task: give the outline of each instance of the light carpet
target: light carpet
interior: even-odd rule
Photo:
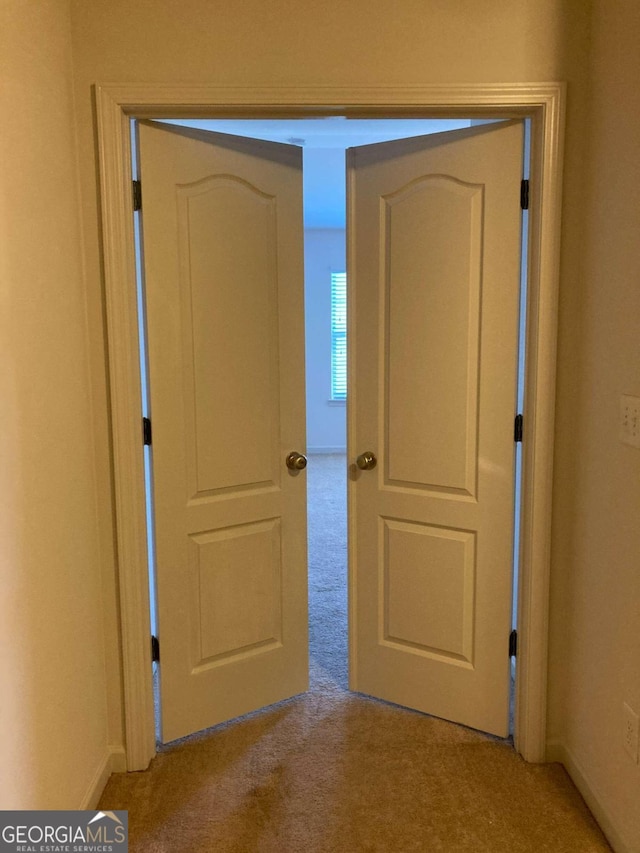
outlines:
[[[347,692],[345,464],[343,456],[311,457],[308,470],[310,518],[310,650],[311,690],[306,694],[161,748],[147,772],[112,775],[101,799],[100,808],[129,810],[130,849],[142,853],[304,853],[355,853],[363,850],[372,853],[439,853],[520,853],[589,853],[611,849],[561,765],[527,765],[508,743],[454,724]]]

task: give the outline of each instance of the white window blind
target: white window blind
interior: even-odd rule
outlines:
[[[347,384],[346,318],[346,272],[331,273],[331,400],[346,400]]]

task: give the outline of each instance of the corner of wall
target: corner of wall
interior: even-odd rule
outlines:
[[[605,798],[576,758],[560,739],[547,742],[546,761],[562,764],[586,803],[607,839],[616,853],[637,853],[630,840],[626,839],[616,826],[605,805]]]
[[[119,746],[110,746],[105,753],[96,770],[90,782],[79,806],[81,810],[91,810],[96,808],[109,778],[112,773],[123,773],[127,771],[126,761],[126,757],[124,748]]]

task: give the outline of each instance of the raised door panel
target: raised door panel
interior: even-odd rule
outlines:
[[[188,443],[190,450],[189,493],[193,497],[273,483],[279,479],[278,447],[279,433],[278,297],[276,243],[276,199],[246,182],[223,174],[177,188],[178,223],[180,239],[180,288],[183,300],[183,335]]]
[[[381,519],[383,542],[380,565],[381,581],[381,608],[380,643],[392,647],[401,647],[403,651],[465,666],[473,666],[475,551],[475,534],[470,531],[439,528],[430,525]]]
[[[445,175],[428,175],[383,197],[382,236],[385,289],[386,415],[386,475],[387,483],[474,496],[476,487],[479,312],[480,299],[483,186],[467,184]]]
[[[223,529],[191,537],[193,545],[192,552],[194,588],[194,603],[192,612],[200,617],[193,622],[193,668],[215,666],[239,656],[245,656],[280,646],[282,642],[282,595],[280,521],[274,520]]]

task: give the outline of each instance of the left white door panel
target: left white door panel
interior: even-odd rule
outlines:
[[[306,518],[306,474],[288,471],[284,461],[291,450],[305,451],[302,187],[302,156],[297,147],[140,121],[139,142],[151,417],[159,638],[161,647],[161,694],[162,740],[167,742],[308,689]]]

